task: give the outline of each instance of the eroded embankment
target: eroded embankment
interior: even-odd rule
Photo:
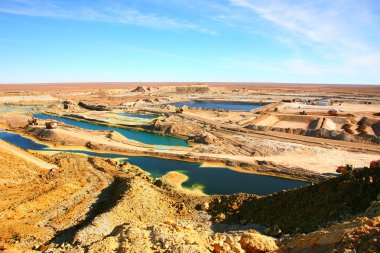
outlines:
[[[192,152],[191,149],[172,147],[169,149],[155,149],[154,147],[131,141],[123,136],[115,132],[98,131],[96,136],[93,131],[88,131],[73,127],[67,127],[63,125],[58,129],[46,129],[39,127],[27,127],[24,131],[38,139],[50,143],[80,146],[100,152],[119,153],[125,154],[144,155],[177,160],[182,160],[192,162],[209,162],[218,163],[238,171],[243,171],[249,173],[258,173],[283,177],[304,180],[314,182],[324,180],[327,176],[315,172],[298,167],[288,167],[268,161],[257,161],[250,156],[248,161],[245,157],[247,156],[217,154],[197,152]],[[247,160],[244,162],[241,160]]]
[[[114,207],[121,198],[123,194],[129,187],[130,179],[125,175],[121,173],[117,173],[112,167],[116,164],[110,160],[105,160],[94,157],[89,157],[88,162],[96,169],[105,173],[114,174],[113,181],[106,187],[102,189],[95,202],[91,206],[84,219],[78,223],[66,229],[55,234],[53,238],[48,242],[58,244],[67,243],[72,243],[74,240],[75,233],[79,230],[91,224],[96,217],[100,214],[108,211]]]
[[[59,168],[51,170],[42,169],[0,149],[1,169],[1,209],[0,248],[20,251],[33,248],[51,252],[148,252],[253,252],[260,250],[264,252],[299,247],[307,248],[314,247],[313,239],[305,243],[304,238],[318,238],[326,232],[317,228],[322,227],[340,232],[341,237],[334,236],[327,241],[330,247],[348,247],[346,240],[351,235],[341,227],[354,227],[353,233],[359,233],[362,226],[367,226],[366,235],[379,235],[377,227],[380,223],[375,221],[373,215],[380,216],[380,209],[357,222],[351,222],[352,216],[365,210],[379,193],[380,169],[367,169],[307,187],[262,197],[248,194],[240,194],[228,196],[199,196],[185,194],[165,183],[153,185],[151,177],[135,166],[125,163],[121,164],[113,160],[61,153],[52,156],[35,154],[39,158]],[[260,231],[278,236],[287,233],[292,234],[277,240],[248,229],[264,225]],[[222,233],[215,230],[220,224],[224,224],[227,232]],[[340,225],[334,225],[334,229],[327,226],[337,221],[349,221]],[[363,248],[376,247],[372,241],[367,241]],[[296,232],[312,232],[297,238]],[[203,210],[207,210],[211,217],[205,211],[198,211],[199,207]],[[354,235],[363,238],[362,234]]]
[[[298,189],[280,192],[261,198],[255,196],[245,195],[236,195],[217,197],[211,205],[213,207],[210,211],[216,221],[227,223],[243,223],[251,222],[257,224],[261,224],[267,227],[278,226],[284,233],[309,232],[333,222],[350,216],[362,212],[369,207],[371,202],[376,200],[377,195],[380,191],[380,168],[359,169],[350,174],[327,180],[323,182]],[[219,220],[222,213],[225,219]]]
[[[141,132],[152,133],[156,135],[163,136],[168,136],[183,140],[187,140],[189,136],[179,134],[159,131],[152,129],[152,123],[143,124],[135,125],[137,124],[116,123],[112,123],[108,120],[93,118],[85,115],[69,114],[62,114],[54,112],[48,111],[50,112],[43,112],[43,114],[49,115],[55,117],[62,117],[62,119],[66,119],[93,124],[106,127],[117,128],[121,130],[129,130],[137,132]]]
[[[77,226],[94,217],[106,207],[115,203],[110,203],[112,198],[103,199],[104,194],[116,182],[124,179],[113,167],[104,165],[102,171],[94,167],[89,157],[61,153],[53,156],[39,156],[39,158],[59,167],[49,170],[40,168],[7,152],[1,151],[1,170],[5,173],[1,175],[0,193],[1,192],[0,242],[5,245],[17,243],[22,248],[28,248],[51,240],[59,235],[64,235],[64,242],[72,233],[70,228]],[[115,194],[113,198],[118,198],[119,194]],[[97,208],[101,204],[101,209]]]
[[[207,249],[208,229],[204,221],[205,217],[197,215],[194,207],[200,197],[178,193],[172,188],[160,189],[152,183],[152,178],[135,166],[126,163],[122,164],[112,160],[63,153],[59,153],[51,156],[34,153],[34,155],[48,163],[54,164],[59,168],[48,170],[39,168],[34,165],[7,152],[0,150],[1,169],[4,173],[0,174],[1,178],[0,190],[1,194],[0,239],[0,249],[19,251],[35,248],[41,251],[50,250],[59,252],[73,250],[73,244],[80,245],[75,248],[89,247],[95,249],[99,247],[95,252],[103,252],[104,238],[113,233],[132,231],[118,247],[131,250],[139,248],[139,252],[155,248],[164,248],[160,243],[163,237],[170,241],[172,249],[179,247],[192,247],[193,242],[185,241],[187,230],[182,233],[182,241],[178,241],[178,230],[186,226],[191,227],[191,233],[195,234],[207,233],[203,236],[199,235],[197,242]],[[151,233],[155,240],[134,237],[136,230],[143,234]],[[177,226],[172,223],[181,217],[185,218]],[[101,245],[94,245],[99,241]]]
[[[378,149],[373,145],[356,144],[352,146],[349,142],[326,140],[282,133],[260,132],[239,128],[225,126],[221,128],[214,128],[211,123],[204,124],[198,120],[183,118],[178,114],[156,120],[145,127],[158,134],[187,138],[190,140],[190,148],[180,148],[174,147],[164,150],[146,146],[136,142],[132,142],[122,138],[113,138],[114,142],[96,140],[95,136],[82,138],[85,143],[88,139],[87,147],[96,150],[101,150],[115,152],[122,152],[165,157],[169,158],[208,162],[225,162],[220,159],[224,157],[236,164],[249,162],[250,166],[240,167],[239,169],[249,172],[254,172],[314,181],[324,178],[323,173],[330,174],[335,172],[336,166],[350,162],[356,167],[366,166],[370,160],[378,159],[372,154],[378,154]],[[122,145],[118,142],[130,145],[128,146]],[[76,129],[70,129],[71,133]]]

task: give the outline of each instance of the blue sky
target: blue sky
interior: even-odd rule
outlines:
[[[131,0],[127,1],[105,0],[0,0],[0,83],[124,81],[180,81],[273,82],[368,84],[380,84],[380,0],[299,0]]]

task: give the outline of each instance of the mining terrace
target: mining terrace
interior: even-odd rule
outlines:
[[[369,164],[380,159],[380,86],[374,86],[232,83],[195,84],[191,83],[86,83],[82,84],[52,84],[0,85],[0,204],[0,250],[11,252],[233,252],[344,252],[351,250],[358,252],[375,252],[379,251],[380,221],[380,168]],[[337,167],[352,163],[353,171],[343,175],[337,173]]]

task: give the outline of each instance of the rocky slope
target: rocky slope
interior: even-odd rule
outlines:
[[[228,196],[202,196],[179,191],[176,185],[171,186],[169,179],[153,182],[151,177],[139,168],[128,163],[121,164],[114,160],[61,153],[51,155],[33,154],[48,163],[56,165],[56,169],[43,169],[18,157],[7,151],[0,150],[0,191],[1,195],[0,208],[0,248],[9,252],[30,251],[59,252],[327,252],[343,252],[347,249],[354,249],[358,252],[377,252],[380,248],[378,239],[380,234],[380,203],[377,199],[380,189],[380,168],[358,170],[351,174],[335,178],[307,187],[278,193],[262,197],[248,194],[239,194]]]
[[[362,170],[355,170],[354,173],[338,177],[316,184],[299,189],[280,192],[260,198],[248,195],[243,195],[223,196],[214,200],[213,207],[210,211],[213,215],[214,219],[218,221],[218,218],[222,212],[224,216],[223,222],[232,223],[244,223],[249,222],[261,224],[270,227],[275,226],[280,228],[284,233],[309,232],[329,223],[362,212],[368,208],[372,201],[376,200],[377,195],[380,191],[380,169],[364,169]]]
[[[200,137],[207,134],[207,130],[203,129],[196,124],[192,124],[189,122],[184,122],[181,118],[174,116],[170,116],[162,120],[156,119],[150,124],[145,127],[148,130],[160,133],[160,134],[180,137],[193,139],[194,140],[200,140]]]
[[[114,176],[104,173],[94,168],[86,157],[61,154],[50,157],[48,161],[56,164],[59,168],[50,170],[42,169],[31,164],[10,154],[5,154],[1,153],[1,162],[2,180],[7,182],[1,185],[1,194],[0,241],[5,244],[17,244],[17,247],[24,248],[30,248],[37,244],[43,244],[55,237],[57,232],[65,230],[86,219],[86,214],[94,204],[98,195],[113,182]]]

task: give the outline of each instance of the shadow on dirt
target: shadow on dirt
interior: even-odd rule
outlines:
[[[77,231],[83,228],[92,223],[95,217],[112,209],[117,203],[124,193],[128,188],[127,181],[129,180],[126,178],[115,178],[115,180],[106,188],[102,190],[98,197],[97,201],[91,206],[90,211],[86,214],[86,218],[78,224],[58,232],[47,244],[53,243],[57,244],[68,243],[72,243],[75,235]]]

